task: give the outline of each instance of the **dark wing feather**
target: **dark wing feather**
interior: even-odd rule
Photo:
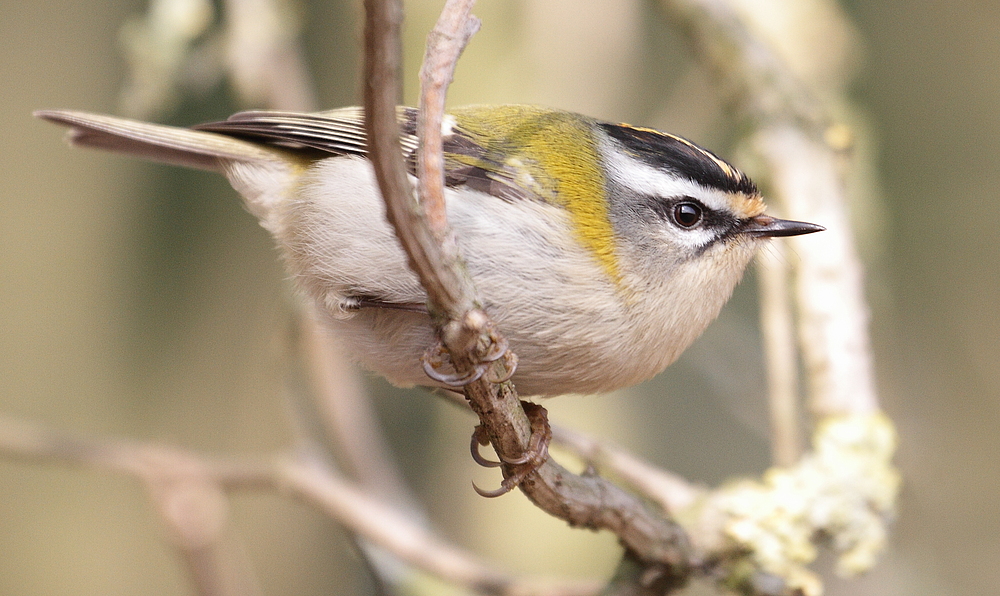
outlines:
[[[352,308],[357,309],[369,308],[391,310],[399,310],[428,315],[427,305],[418,303],[404,303],[383,301],[379,298],[370,296],[364,297],[354,296]]]
[[[354,107],[311,114],[276,111],[246,111],[235,114],[225,121],[196,125],[195,129],[214,132],[293,150],[315,151],[335,155],[368,155],[363,109]],[[505,200],[517,200],[531,194],[516,186],[512,173],[468,131],[456,126],[443,139],[446,185],[450,187],[466,186]],[[411,174],[415,174],[418,142],[416,131],[417,109],[402,107],[397,110],[400,127],[400,141],[407,167]]]
[[[445,158],[446,185],[451,186],[464,186],[507,201],[521,200],[534,195],[516,184],[516,174],[495,149],[489,149],[469,131],[456,124],[451,128],[451,133],[443,138],[443,150]]]
[[[361,108],[346,108],[338,110],[311,114],[275,111],[251,111],[239,112],[224,121],[197,125],[195,129],[210,131],[292,149],[310,149],[336,155],[367,155],[367,146],[363,112]],[[402,147],[406,156],[415,152],[418,143],[415,135],[402,133],[400,137]],[[400,108],[399,117],[404,129],[407,120],[415,119],[415,111],[411,108]]]

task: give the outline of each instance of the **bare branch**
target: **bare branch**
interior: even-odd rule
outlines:
[[[323,509],[349,529],[383,547],[407,563],[457,585],[480,592],[494,594],[557,596],[592,596],[599,587],[593,582],[558,582],[535,580],[521,580],[493,570],[472,556],[445,543],[413,522],[407,515],[386,506],[339,479],[328,474],[325,468],[305,459],[282,463],[278,471],[285,488],[294,494]]]
[[[450,2],[434,31],[442,31],[431,39],[457,40],[440,46],[450,51],[450,59],[434,60],[447,73],[433,75],[440,84],[428,85],[422,105],[435,104],[428,115],[437,120],[432,123],[425,114],[421,119],[421,134],[435,136],[437,156],[428,158],[429,148],[422,146],[420,160],[423,177],[441,177],[437,182],[422,182],[424,190],[440,195],[421,197],[422,203],[415,202],[406,174],[399,147],[394,100],[398,96],[399,34],[400,9],[397,0],[369,0],[366,4],[366,60],[365,105],[370,154],[386,206],[387,216],[409,258],[409,262],[428,294],[428,306],[440,337],[457,371],[462,374],[481,364],[481,359],[490,346],[504,343],[480,307],[474,286],[459,258],[457,247],[448,231],[443,194],[443,161],[440,132],[444,98],[444,89],[459,53],[475,29],[470,20],[471,1],[457,8]],[[466,395],[490,432],[499,453],[515,458],[526,451],[531,433],[530,426],[510,383],[495,385],[481,379],[466,385]],[[426,209],[435,209],[434,219],[438,226],[437,233],[431,231]],[[501,358],[492,366],[503,366]],[[482,412],[493,413],[484,420]]]
[[[266,482],[265,468],[252,462],[208,461],[181,450],[120,440],[103,440],[71,436],[0,416],[0,454],[33,461],[85,465],[96,469],[127,473],[143,481],[172,543],[185,563],[197,593],[203,596],[233,596],[258,594],[259,590],[249,562],[224,531],[227,519],[228,503],[222,491],[226,486],[258,486]]]
[[[418,162],[420,198],[427,215],[426,224],[437,244],[434,252],[455,281],[454,292],[440,296],[448,301],[436,304],[432,295],[431,311],[447,315],[443,321],[437,321],[440,336],[458,372],[464,373],[484,364],[482,356],[494,346],[506,346],[506,342],[481,308],[475,287],[462,262],[454,235],[448,227],[444,196],[444,160],[442,148],[442,125],[447,88],[451,81],[458,58],[472,36],[479,28],[479,21],[470,13],[475,0],[452,0],[447,2],[437,23],[428,36],[427,48],[420,75],[422,85],[418,129],[421,145]],[[518,459],[527,453],[531,435],[531,428],[512,383],[493,384],[484,377],[465,385],[465,394],[502,459]],[[508,358],[498,360],[487,366],[494,371],[493,378],[507,378],[517,358],[508,351]],[[436,284],[421,273],[422,284]],[[427,271],[426,276],[434,276],[434,271]]]
[[[615,446],[600,441],[569,428],[553,426],[553,441],[573,451],[588,464],[618,477],[656,503],[666,512],[680,511],[690,506],[705,493],[705,489],[694,486],[686,480],[670,472],[660,469],[628,452]]]
[[[349,529],[398,556],[403,561],[460,585],[486,592],[504,593],[512,580],[507,576],[493,571],[467,554],[441,542],[436,537],[412,522],[407,516],[368,497],[364,493],[327,473],[326,468],[306,459],[285,462],[279,468],[279,474],[285,489],[318,506]]]

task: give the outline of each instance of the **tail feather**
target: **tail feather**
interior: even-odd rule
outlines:
[[[42,110],[34,112],[35,116],[71,128],[67,138],[71,144],[129,154],[165,163],[224,173],[225,164],[234,162],[272,162],[282,159],[282,151],[216,133],[188,129],[149,123],[111,116],[64,110]]]

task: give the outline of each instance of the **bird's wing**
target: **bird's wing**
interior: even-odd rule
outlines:
[[[363,110],[357,106],[317,113],[301,113],[263,110],[240,112],[223,121],[201,124],[187,129],[83,112],[63,110],[45,110],[34,112],[36,116],[72,128],[68,137],[72,144],[125,153],[165,163],[222,172],[224,162],[273,162],[297,155],[311,158],[326,155],[368,155]],[[533,182],[538,176],[524,175],[529,164],[510,159],[512,148],[502,139],[492,139],[481,130],[475,132],[452,121],[447,125],[443,137],[446,184],[450,187],[466,186],[506,200],[514,200],[528,197],[541,198]],[[415,175],[418,143],[416,132],[417,109],[402,107],[398,109],[400,142],[408,170]]]
[[[340,155],[367,156],[367,140],[364,125],[364,110],[358,106],[316,113],[301,113],[274,111],[250,111],[238,113],[223,121],[197,125],[196,130],[213,132],[245,139],[294,151],[308,151]],[[446,124],[442,140],[445,159],[445,180],[448,187],[466,186],[509,200],[530,194],[516,184],[517,176],[485,139],[452,122]],[[412,175],[416,173],[418,138],[416,134],[417,109],[400,106],[397,112],[400,129],[400,143],[407,168]]]

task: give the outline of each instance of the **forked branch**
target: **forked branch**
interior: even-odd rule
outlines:
[[[422,72],[421,157],[420,187],[422,194],[418,204],[408,184],[397,137],[395,102],[398,94],[399,1],[366,0],[366,68],[365,101],[371,156],[386,205],[388,217],[426,291],[438,334],[460,375],[480,365],[497,369],[464,386],[465,394],[500,457],[508,462],[529,456],[531,427],[511,382],[491,383],[488,378],[504,378],[508,372],[505,358],[487,362],[483,356],[505,341],[482,309],[473,284],[462,264],[444,212],[443,176],[440,134],[446,88],[460,53],[478,26],[471,14],[472,0],[449,0],[430,38]],[[639,559],[665,567],[671,573],[682,573],[690,564],[686,538],[677,524],[650,509],[642,500],[599,477],[574,475],[550,459],[521,481],[520,488],[537,506],[575,526],[612,530]],[[504,465],[505,474],[513,473],[510,466]]]

